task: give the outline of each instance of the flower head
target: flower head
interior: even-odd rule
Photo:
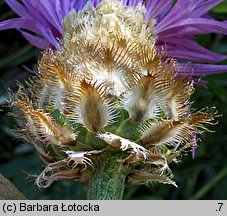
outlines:
[[[226,56],[215,53],[208,50],[197,43],[194,39],[195,35],[211,33],[227,34],[227,26],[226,22],[220,22],[215,20],[208,15],[208,11],[223,1],[221,0],[188,0],[190,1],[178,0],[174,5],[173,0],[146,0],[148,1],[139,0],[131,1],[121,0],[122,5],[135,7],[138,5],[144,5],[146,9],[146,23],[155,21],[156,23],[153,27],[154,34],[157,39],[158,48],[166,47],[168,51],[168,55],[177,59],[185,61],[196,62],[187,66],[183,63],[179,65],[177,70],[187,75],[191,75],[192,71],[194,76],[202,76],[207,74],[227,71],[227,67],[224,65],[198,64],[198,62],[212,63],[224,60]],[[74,0],[65,1],[59,0],[44,1],[44,0],[31,1],[23,0],[21,4],[15,0],[6,0],[6,2],[20,17],[0,22],[0,30],[12,28],[18,29],[29,42],[35,46],[44,49],[48,47],[52,47],[59,48],[63,32],[63,26],[64,18],[73,10],[80,11],[90,1]],[[102,0],[92,0],[90,3],[96,8]]]
[[[109,1],[104,0],[95,8],[90,4],[79,12],[73,11],[65,18],[63,35],[60,49],[45,51],[38,65],[38,75],[28,87],[29,91],[20,85],[19,90],[11,104],[18,109],[13,115],[18,119],[19,128],[15,130],[19,136],[35,147],[43,160],[48,164],[36,180],[37,185],[42,188],[48,187],[55,181],[61,179],[71,179],[87,183],[106,161],[110,161],[111,167],[117,166],[122,171],[124,179],[123,183],[138,183],[159,182],[176,186],[176,184],[172,179],[170,164],[175,162],[195,144],[196,140],[191,138],[207,130],[205,124],[211,124],[217,115],[215,109],[204,109],[193,113],[190,108],[190,97],[193,92],[193,81],[176,73],[177,62],[165,56],[156,46],[156,37],[153,30],[154,22],[146,22],[146,13],[144,6],[125,7],[116,0]]]

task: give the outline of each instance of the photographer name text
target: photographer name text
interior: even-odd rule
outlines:
[[[37,202],[38,203],[33,204],[29,204],[25,202],[21,202],[16,204],[14,203],[4,203],[3,206],[3,212],[5,213],[9,213],[9,212],[13,213],[20,212],[99,212],[100,208],[99,205],[95,204],[88,203],[84,204],[75,204],[77,203],[69,204],[62,203],[56,204],[41,204]]]

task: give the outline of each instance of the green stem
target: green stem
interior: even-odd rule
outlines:
[[[207,193],[208,193],[210,189],[217,185],[217,184],[221,179],[227,175],[227,166],[225,166],[214,178],[203,187],[195,194],[189,199],[191,199],[195,200],[200,199]]]
[[[95,166],[95,168],[90,179],[88,186],[88,191],[87,198],[91,200],[121,200],[123,197],[125,186],[125,181],[126,177],[130,171],[131,170],[129,166],[126,166],[118,163],[116,160],[118,158],[116,153],[114,157],[109,154],[108,156],[106,155],[105,159],[101,158]]]

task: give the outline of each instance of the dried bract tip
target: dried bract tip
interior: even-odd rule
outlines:
[[[142,134],[141,139],[141,144],[142,146],[153,145],[151,146],[167,144],[173,146],[175,146],[183,142],[187,141],[192,132],[190,126],[187,124],[183,122],[179,121],[174,121],[165,120],[158,122],[154,122],[149,125],[145,126],[141,131]]]
[[[136,170],[129,176],[128,181],[131,184],[144,184],[157,182],[165,184],[169,184],[174,186],[177,187],[176,183],[170,179],[170,177],[164,175],[160,175],[160,173],[155,173],[157,172],[152,173],[148,173],[143,171],[140,171]]]
[[[160,112],[158,97],[155,87],[155,77],[151,75],[147,75],[140,79],[136,86],[133,89],[126,93],[123,100],[123,106],[129,113],[129,114],[133,121],[137,121],[139,122],[147,120],[152,118],[156,118],[157,117],[159,112]]]
[[[60,170],[66,166],[66,163],[63,161],[57,161],[59,162],[52,163],[47,166],[41,173],[41,174],[37,176],[36,181],[37,186],[40,188],[46,188],[48,187],[55,181],[63,179],[70,179],[77,180],[80,178],[81,174],[80,169],[71,169],[64,171],[62,171]]]
[[[94,84],[88,83],[85,81],[81,81],[79,86],[78,101],[76,105],[75,111],[76,117],[76,121],[84,125],[88,130],[95,131],[99,131],[109,124],[112,124],[117,113],[114,109],[114,105],[107,97],[105,92],[106,88],[104,84],[98,86]]]
[[[35,109],[32,103],[30,102],[28,94],[25,92],[21,85],[17,93],[17,97],[12,104],[18,108],[22,113],[15,114],[21,119],[20,124],[24,126],[26,131],[27,135],[23,136],[28,139],[34,139],[33,142],[39,142],[43,143],[47,145],[52,144],[61,146],[68,145],[75,145],[76,135],[69,129],[65,126],[58,125],[55,121],[48,113],[44,113],[41,109]]]
[[[147,150],[143,147],[135,143],[130,141],[127,139],[121,137],[114,134],[108,133],[104,133],[106,134],[100,134],[97,136],[105,141],[105,142],[114,147],[117,148],[121,149],[123,151],[127,150],[131,150],[132,153],[135,153],[139,155],[142,155],[144,159],[146,159],[146,155],[149,154],[148,150]]]

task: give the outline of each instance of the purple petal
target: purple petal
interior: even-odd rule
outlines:
[[[220,73],[227,72],[227,65],[219,65],[201,64],[179,64],[177,68],[177,70],[178,72],[187,76],[189,75],[198,76],[207,76],[205,75]]]
[[[161,11],[156,19],[157,19],[157,22],[160,22],[163,18],[164,20],[164,18],[170,11],[174,2],[175,1],[171,0],[169,4],[167,6],[163,11]]]
[[[12,18],[14,19],[7,20],[0,22],[0,30],[13,29],[13,28],[18,29],[22,28],[28,30],[32,31],[36,33],[39,33],[39,31],[36,25],[33,20],[34,19],[28,18]]]
[[[191,60],[201,62],[201,61],[212,62],[218,62],[226,59],[227,57],[227,56],[218,54],[210,51],[207,49],[201,46],[195,41],[191,39],[185,39],[174,37],[166,39],[159,38],[160,42],[159,40],[159,46],[164,46],[163,42],[164,40],[168,51],[168,55],[180,59],[188,60],[191,61]]]
[[[20,30],[20,31],[25,38],[33,45],[41,49],[44,49],[50,45],[50,43],[46,40],[40,37],[36,36],[33,35],[24,31]]]
[[[53,34],[52,30],[48,27],[46,28],[41,28],[42,35],[50,42],[53,47],[60,49],[60,45],[58,39],[59,38],[56,38]]]
[[[195,159],[196,149],[194,148],[196,148],[195,144],[192,144],[192,159],[194,160]]]
[[[157,24],[156,28],[161,28],[163,29],[169,26],[174,23],[177,23],[178,20],[182,20],[182,18],[186,18],[185,15],[187,15],[190,11],[191,4],[189,0],[188,3],[186,7],[185,6],[185,1],[183,0],[178,0],[174,6],[171,10],[161,22]]]
[[[124,0],[125,5],[128,6],[132,7],[136,7],[138,4],[143,2],[143,0],[129,0],[128,2],[127,0],[127,4]]]
[[[209,0],[211,1],[202,2],[200,6],[196,8],[197,9],[193,12],[193,16],[197,15],[196,16],[198,17],[201,16],[206,15],[206,14],[209,10],[213,8],[222,2],[224,0]]]
[[[27,11],[25,7],[21,4],[15,0],[5,0],[5,1],[12,10],[18,15],[23,17],[27,17],[28,12]]]
[[[161,34],[165,35],[165,37],[173,36],[179,33],[184,32],[184,29],[186,29],[189,27],[193,28],[197,30],[198,29],[199,34],[204,33],[204,34],[214,32],[212,33],[227,34],[227,26],[225,22],[221,22],[213,20],[202,18],[187,18],[173,25],[171,25],[165,28],[160,28],[160,26],[155,29],[155,33],[158,35]],[[195,31],[192,33],[195,34]]]
[[[152,19],[156,18],[167,6],[172,3],[172,0],[156,0],[150,1],[152,0],[147,0],[145,4],[146,6],[147,11],[146,15],[146,19],[148,22]]]
[[[36,74],[36,72],[30,68],[25,65],[22,65],[23,68],[27,71],[32,74]]]
[[[121,0],[121,3],[126,6],[128,4],[128,0]]]
[[[193,144],[191,145],[192,151],[192,159],[194,160],[195,159],[196,149],[196,139],[197,137],[195,132],[193,132],[190,138],[190,142]]]
[[[204,80],[198,79],[193,78],[193,80],[196,86],[197,85],[198,85],[206,89],[208,89],[208,85],[207,87],[208,82]]]
[[[56,18],[58,23],[59,23],[61,24],[63,19],[64,19],[65,14],[62,5],[63,7],[62,2],[61,0],[55,0],[54,3],[54,9],[56,12],[57,18]],[[65,1],[65,5],[69,8],[69,2],[67,1]]]
[[[172,9],[166,16],[157,26],[164,29],[165,28],[174,24],[177,24],[181,21],[188,18],[200,18],[202,15],[207,16],[207,13],[209,9],[218,4],[222,1],[220,0],[216,0],[206,1],[206,2],[203,0],[188,0],[186,4],[185,0],[178,0]]]
[[[84,8],[84,6],[89,2],[86,0],[77,0],[74,8],[77,12],[82,9]]]
[[[93,0],[92,2],[95,8],[96,6],[97,8],[97,5],[102,1],[100,0]]]
[[[59,23],[58,17],[55,10],[54,10],[53,6],[50,1],[42,0],[40,0],[40,10],[43,15],[60,33],[62,31],[62,27],[61,23]]]
[[[25,6],[28,11],[29,15],[30,18],[34,20],[32,21],[35,22],[39,24],[40,25],[44,26],[48,26],[49,23],[47,21],[40,12],[39,9],[38,5],[38,1],[30,1],[30,2],[26,0],[22,0],[22,2],[23,2]],[[36,4],[33,3],[36,2]]]
[[[168,48],[168,56],[170,56],[178,59],[190,61],[207,62],[218,62],[223,60],[227,58],[227,57],[219,55],[221,56],[219,58],[218,54],[217,54],[207,51],[209,54],[209,56],[203,53],[199,53],[195,51],[191,50],[188,50],[184,48],[180,48],[176,46],[175,47],[167,46]],[[213,54],[213,58],[212,56]]]
[[[68,1],[70,0],[66,1],[67,0],[54,0],[55,4],[56,14],[59,16],[65,17],[68,13],[71,8],[71,4],[75,2],[75,0],[71,1],[73,0]],[[60,16],[59,14],[60,12]]]

